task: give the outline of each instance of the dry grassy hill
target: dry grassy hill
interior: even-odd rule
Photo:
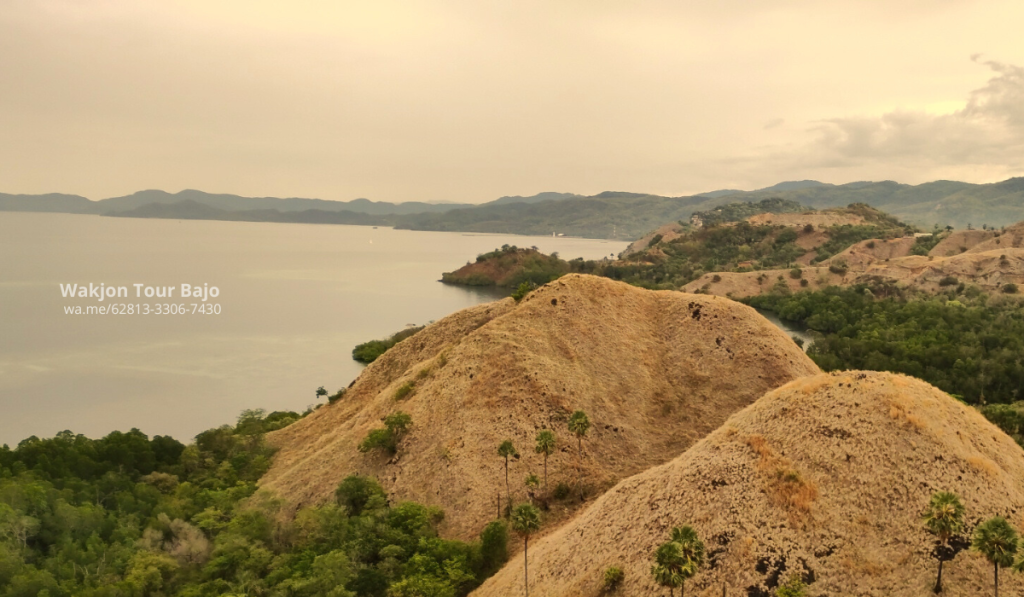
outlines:
[[[916,240],[912,237],[861,241],[818,265],[803,265],[801,279],[790,277],[790,269],[709,273],[683,286],[683,292],[701,292],[738,298],[760,294],[771,290],[781,275],[783,283],[792,291],[820,289],[830,285],[847,285],[865,282],[885,282],[935,292],[953,277],[959,282],[977,285],[989,292],[998,292],[1005,283],[1024,285],[1024,221],[1001,231],[966,230],[954,232],[943,238],[925,256],[910,254]]]
[[[505,492],[502,462],[495,451],[502,439],[511,438],[523,456],[512,463],[510,475],[517,500],[525,500],[522,479],[543,469],[541,458],[532,451],[537,430],[551,427],[558,435],[560,450],[549,461],[551,483],[574,478],[577,459],[565,423],[573,410],[585,409],[593,424],[584,446],[585,485],[598,494],[621,479],[674,458],[763,393],[799,377],[819,372],[793,341],[750,308],[722,298],[645,290],[594,276],[568,275],[535,291],[518,304],[509,299],[461,311],[404,340],[367,367],[341,400],[270,436],[280,450],[262,483],[297,506],[326,501],[342,478],[353,473],[377,476],[394,499],[412,499],[446,509],[445,535],[463,538],[475,536],[497,513],[496,496]],[[399,409],[410,414],[414,425],[395,456],[358,452],[357,445],[385,416]],[[409,396],[396,401],[396,392],[408,382],[416,385]]]
[[[721,596],[724,583],[728,595],[767,596],[778,581],[795,572],[812,581],[808,595],[930,596],[938,562],[930,555],[936,543],[923,530],[920,515],[934,491],[951,490],[963,498],[970,526],[997,514],[1020,526],[1024,507],[1024,451],[977,412],[920,380],[886,373],[842,372],[796,380],[756,401],[678,458],[621,482],[574,520],[530,547],[530,595],[597,597],[605,568],[621,566],[626,580],[616,596],[667,595],[651,581],[652,552],[675,525],[691,524],[707,544],[708,563],[686,587],[686,595]],[[945,596],[991,595],[992,567],[977,554],[964,550],[944,566]],[[523,562],[521,553],[472,595],[481,597],[521,595]],[[999,578],[1004,594],[1021,594],[1024,576],[1006,571]]]

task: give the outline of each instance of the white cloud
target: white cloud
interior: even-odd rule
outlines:
[[[982,166],[993,170],[1020,171],[1024,154],[1024,68],[994,61],[981,61],[975,56],[976,61],[989,67],[996,74],[984,86],[971,92],[963,108],[947,113],[929,109],[892,111],[877,117],[843,117],[828,119],[813,126],[817,138],[794,156],[811,164],[832,168],[851,168],[886,162],[896,163],[903,168],[916,168],[928,171],[949,167]]]

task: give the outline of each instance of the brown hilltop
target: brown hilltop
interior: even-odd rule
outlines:
[[[729,595],[769,595],[778,578],[797,572],[813,578],[808,595],[930,596],[938,563],[930,555],[935,543],[923,530],[920,515],[933,492],[946,489],[962,496],[970,525],[999,514],[1019,526],[1024,512],[1024,450],[977,412],[922,381],[888,373],[844,372],[799,379],[765,395],[673,461],[622,481],[571,522],[530,546],[531,596],[597,597],[604,569],[620,565],[626,574],[619,596],[665,595],[650,579],[651,554],[673,526],[691,524],[707,544],[708,563],[686,587],[686,595],[721,596],[724,583]],[[991,593],[992,567],[976,553],[964,550],[944,566],[944,596],[973,596]],[[523,582],[521,553],[472,595],[482,597],[520,594]],[[999,577],[1007,594],[1019,594],[1024,585],[1021,575],[1006,572]]]
[[[350,474],[376,475],[394,499],[410,499],[443,507],[447,513],[445,535],[470,538],[496,516],[495,496],[505,493],[502,463],[495,450],[502,439],[511,438],[523,456],[511,464],[510,477],[517,501],[525,499],[522,481],[528,473],[542,473],[542,459],[532,451],[538,429],[551,428],[557,432],[560,449],[548,460],[551,484],[575,478],[575,446],[566,430],[567,417],[578,408],[589,413],[593,426],[585,445],[585,484],[596,494],[622,479],[675,457],[762,394],[793,379],[819,372],[793,341],[750,308],[723,298],[641,289],[594,276],[568,275],[535,291],[518,304],[509,299],[461,311],[434,324],[385,353],[356,380],[343,399],[276,433],[270,439],[280,450],[262,484],[298,506],[327,501],[340,480]],[[410,414],[414,424],[395,457],[357,452],[357,444],[390,413],[400,409]],[[396,402],[395,391],[410,380],[416,384],[411,396]]]

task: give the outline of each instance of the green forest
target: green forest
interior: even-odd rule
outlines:
[[[826,290],[791,294],[767,294],[744,299],[751,306],[776,312],[781,319],[800,323],[819,334],[807,353],[823,370],[860,369],[897,372],[920,378],[972,405],[1013,404],[1024,399],[1024,314],[1019,297],[1006,295],[989,296],[976,287],[961,285],[937,296],[921,295],[903,296],[893,289],[860,285],[847,288],[831,287]],[[1015,425],[1006,429],[1014,436],[1019,432]]]
[[[477,543],[439,539],[437,529],[445,514],[438,509],[410,502],[391,504],[375,479],[351,476],[338,486],[334,503],[301,510],[294,516],[281,516],[282,502],[257,489],[256,481],[268,469],[272,452],[263,435],[300,419],[300,414],[244,411],[236,425],[207,430],[188,446],[168,437],[148,437],[139,431],[115,432],[97,441],[66,431],[51,439],[28,438],[14,449],[0,448],[0,597],[93,597],[265,595],[269,596],[392,597],[456,597],[466,594],[502,565],[507,557],[508,530],[504,521],[488,524]]]

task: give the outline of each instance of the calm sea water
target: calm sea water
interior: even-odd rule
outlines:
[[[507,243],[559,252],[563,258],[596,258],[620,252],[627,243],[597,240],[405,231],[371,227],[105,218],[96,216],[0,212],[0,443],[15,444],[29,435],[49,436],[66,429],[92,436],[136,427],[149,434],[169,434],[184,440],[207,428],[231,422],[246,408],[301,410],[316,402],[315,389],[322,384],[332,391],[347,385],[362,369],[350,356],[354,344],[445,316],[457,310],[496,298],[494,294],[443,285],[437,281],[442,272],[457,268],[476,255]],[[220,315],[68,315],[64,307],[128,303],[156,305],[167,301],[134,297],[134,284],[178,287],[182,284],[218,286]],[[128,286],[131,299],[104,300],[62,297],[60,284]]]

